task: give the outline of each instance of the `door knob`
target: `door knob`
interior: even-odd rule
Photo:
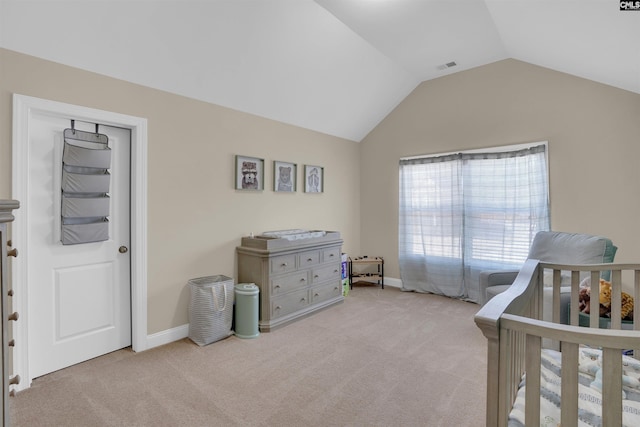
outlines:
[[[125,246],[120,246],[119,248],[119,252],[124,254],[128,252],[128,248]]]

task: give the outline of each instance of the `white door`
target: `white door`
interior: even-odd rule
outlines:
[[[130,241],[130,174],[131,140],[130,130],[99,125],[99,132],[108,136],[111,150],[109,221],[109,237],[107,241],[69,245],[61,244],[61,187],[63,130],[72,126],[69,120],[36,113],[29,129],[28,144],[28,200],[29,210],[27,240],[29,265],[27,273],[28,311],[28,353],[31,379],[48,373],[131,345],[131,272],[129,247]],[[76,121],[74,129],[95,132],[95,125]]]

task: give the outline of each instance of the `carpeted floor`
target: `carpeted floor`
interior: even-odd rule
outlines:
[[[229,338],[200,348],[187,339],[139,353],[124,349],[36,379],[30,388],[10,399],[11,423],[15,426],[451,426],[483,426],[485,418],[486,341],[473,321],[478,305],[427,294],[406,293],[392,287],[358,286],[353,289],[344,303],[254,339]]]

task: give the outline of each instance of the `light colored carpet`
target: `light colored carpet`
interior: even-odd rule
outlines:
[[[486,341],[473,321],[478,305],[427,294],[406,293],[392,287],[356,286],[343,303],[254,339],[229,338],[201,348],[186,339],[140,353],[121,350],[36,379],[30,388],[10,399],[11,422],[15,426],[456,426],[483,426],[485,418]]]

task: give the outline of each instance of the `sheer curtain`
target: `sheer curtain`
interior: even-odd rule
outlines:
[[[400,161],[399,242],[399,256],[400,272],[404,290],[433,293],[452,297],[478,301],[478,274],[482,270],[519,268],[526,259],[531,242],[538,231],[549,230],[548,191],[545,144],[515,151],[494,153],[463,153],[434,157],[415,158]]]

